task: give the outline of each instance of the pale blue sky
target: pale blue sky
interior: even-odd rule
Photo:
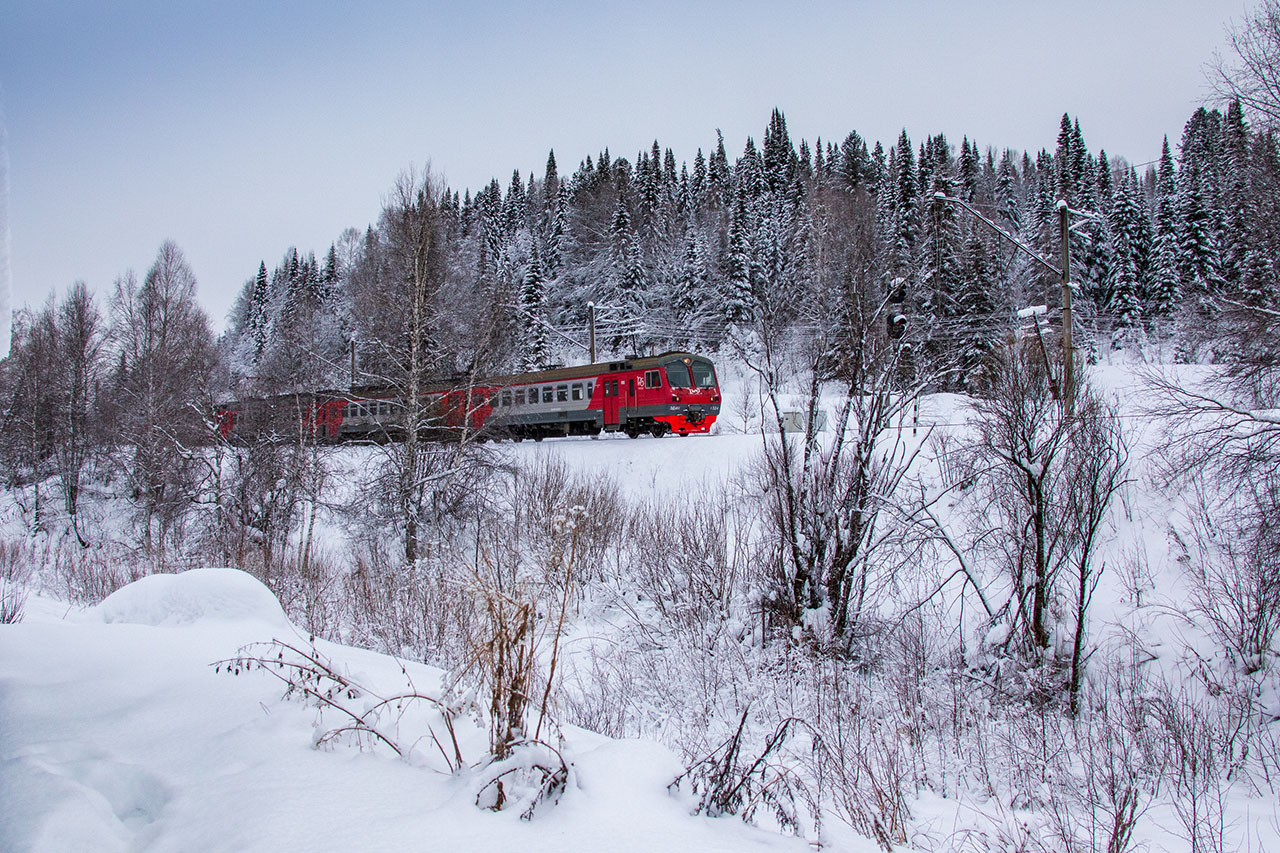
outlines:
[[[1165,132],[1175,143],[1190,112],[1207,96],[1202,67],[1224,43],[1224,25],[1246,11],[1240,0],[1021,2],[672,2],[272,3],[231,0],[54,3],[0,0],[0,108],[8,140],[12,276],[15,305],[36,304],[80,278],[105,296],[115,277],[131,267],[142,275],[163,239],[173,238],[186,252],[215,325],[220,327],[237,292],[263,259],[272,267],[290,244],[321,254],[345,227],[373,222],[385,193],[403,168],[429,164],[453,186],[475,190],[497,175],[505,187],[513,169],[540,174],[553,147],[563,174],[607,145],[613,154],[631,157],[657,140],[687,161],[722,129],[732,158],[749,135],[760,138],[773,106],[782,107],[794,138],[841,140],[851,129],[890,145],[904,126],[917,144],[927,132],[1031,151],[1053,146],[1062,112],[1078,116],[1090,148],[1142,162],[1156,158]]]

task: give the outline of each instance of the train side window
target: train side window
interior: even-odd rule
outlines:
[[[542,403],[549,403],[553,402],[553,398],[554,390],[552,386],[546,386],[542,388]]]
[[[586,382],[586,396],[588,400],[593,396],[594,388],[594,382]]]
[[[645,383],[644,388],[657,388],[661,386],[661,381],[660,372],[657,370],[647,370],[644,377]]]
[[[505,408],[506,407],[510,407],[512,404],[512,397],[510,392],[503,392],[501,396],[501,406]]]
[[[610,382],[606,380],[603,384],[603,388],[602,392],[603,396],[607,398],[612,396],[610,388]]]
[[[629,381],[629,390],[628,392],[630,396],[634,396],[636,392],[636,381],[633,377]]]
[[[514,397],[514,405],[519,406],[525,405],[525,391],[522,389],[516,391]]]
[[[556,389],[556,402],[568,402],[568,385],[559,385]]]
[[[581,383],[576,383],[571,386],[571,399],[575,401],[579,401],[583,399],[583,387]]]

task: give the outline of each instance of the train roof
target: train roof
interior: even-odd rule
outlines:
[[[476,385],[510,385],[529,384],[594,377],[606,373],[653,368],[670,361],[674,357],[696,359],[709,362],[707,357],[684,351],[668,351],[654,356],[632,357],[577,366],[530,371],[520,373],[488,377],[476,380]]]

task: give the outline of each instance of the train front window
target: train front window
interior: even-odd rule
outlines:
[[[671,388],[691,388],[690,373],[687,365],[682,362],[673,362],[664,366],[668,383]]]
[[[715,375],[711,364],[704,362],[693,361],[690,366],[692,374],[694,386],[698,388],[714,388],[716,385]]]

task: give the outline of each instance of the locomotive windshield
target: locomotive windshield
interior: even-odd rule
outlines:
[[[672,389],[687,388],[705,389],[717,387],[713,366],[708,362],[687,357],[680,360],[668,363],[663,366],[666,374],[668,384]]]
[[[705,362],[695,361],[690,365],[694,386],[698,388],[713,388],[716,384],[714,372],[711,364]]]

